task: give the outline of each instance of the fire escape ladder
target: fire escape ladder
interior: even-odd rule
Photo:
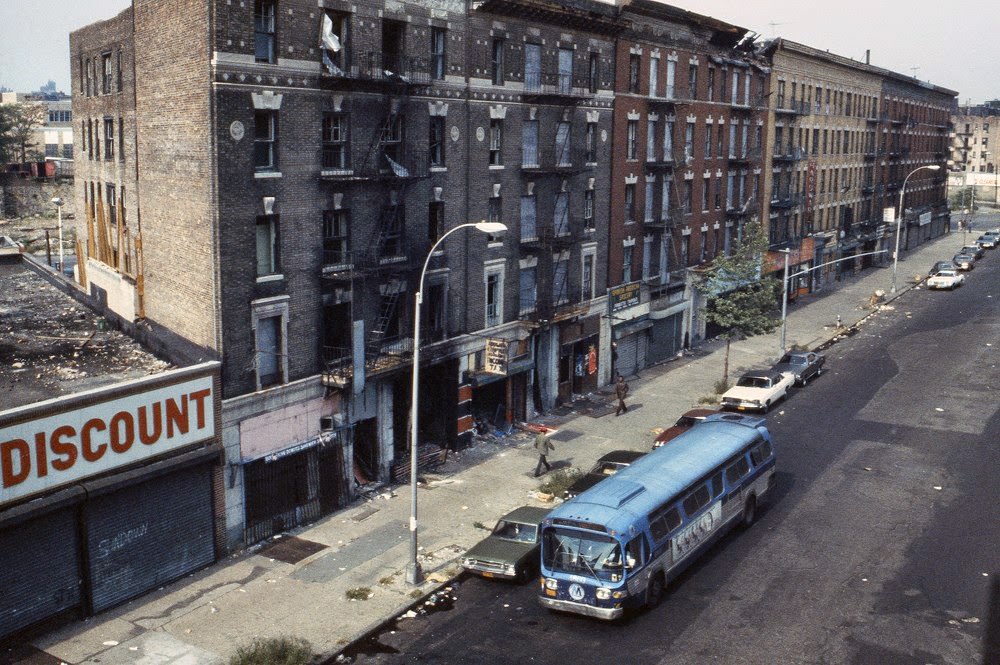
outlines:
[[[394,280],[387,287],[386,292],[382,294],[379,313],[377,321],[370,334],[370,343],[373,350],[380,349],[388,334],[395,315],[398,302],[403,291],[399,286],[398,282]]]

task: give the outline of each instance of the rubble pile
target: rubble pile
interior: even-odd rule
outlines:
[[[6,409],[164,371],[171,366],[142,348],[137,342],[109,326],[105,319],[59,290],[23,264],[0,264],[0,410]]]

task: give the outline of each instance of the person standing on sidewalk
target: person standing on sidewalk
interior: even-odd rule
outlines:
[[[539,456],[534,473],[534,477],[539,477],[542,473],[542,467],[545,466],[545,472],[550,471],[552,467],[547,460],[548,451],[555,450],[554,446],[549,439],[545,432],[540,432],[535,436],[534,446]]]
[[[622,413],[627,412],[627,407],[625,403],[625,399],[629,391],[629,387],[622,375],[619,374],[615,386],[615,393],[618,399],[618,405],[615,416],[618,416]]]

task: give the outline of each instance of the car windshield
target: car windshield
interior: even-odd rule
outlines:
[[[791,355],[787,354],[780,359],[779,364],[806,365],[808,362],[806,356]]]
[[[493,536],[505,540],[520,542],[534,543],[537,538],[537,525],[526,524],[512,521],[500,520],[493,531]]]
[[[770,381],[765,377],[744,376],[739,379],[736,385],[741,387],[764,388],[770,387]]]
[[[699,419],[693,417],[687,416],[682,416],[675,422],[675,426],[684,427],[691,427],[698,423]]]
[[[603,580],[621,580],[623,573],[621,549],[616,540],[607,535],[561,528],[551,527],[543,531],[542,552],[543,562],[548,569],[558,572],[584,575]]]
[[[615,474],[617,471],[629,465],[627,463],[604,461],[594,466],[590,472],[592,474],[608,476]]]
[[[942,270],[936,275],[939,277],[953,277],[957,274],[953,271],[947,270]]]

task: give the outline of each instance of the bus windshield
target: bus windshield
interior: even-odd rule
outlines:
[[[616,581],[621,580],[623,574],[621,548],[616,540],[604,534],[550,527],[543,532],[542,556],[545,567],[555,572],[584,575],[598,579]]]

